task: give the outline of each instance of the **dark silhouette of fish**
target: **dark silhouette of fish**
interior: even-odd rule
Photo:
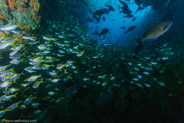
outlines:
[[[94,14],[98,16],[102,16],[105,12],[102,10],[96,10]]]
[[[137,17],[135,17],[131,20],[134,21],[135,21]]]
[[[135,13],[136,13],[141,10],[145,8],[141,7],[142,3],[143,5],[142,0],[134,0],[135,3],[139,6]]]
[[[104,8],[102,9],[101,9],[104,13],[105,14],[109,14],[110,11],[108,10],[110,9]]]
[[[101,20],[101,16],[97,17],[96,21],[99,22]]]
[[[110,5],[106,4],[107,8],[108,6],[109,11],[114,11],[115,10],[114,7],[113,7]]]
[[[119,28],[125,30],[127,28],[124,26],[122,26]]]
[[[131,31],[132,31],[137,27],[135,26],[131,26],[126,30],[128,31],[125,31],[126,34]]]
[[[93,16],[92,17],[96,19],[98,17],[94,14],[96,13],[92,13]]]
[[[141,10],[145,8],[141,7],[140,5],[138,9],[137,9],[135,13],[136,13]]]
[[[120,8],[123,10],[121,11],[120,12],[120,13],[129,14],[133,13],[132,12],[129,8],[127,4],[124,2],[120,0],[118,1],[124,6]]]
[[[135,39],[138,43],[139,44],[136,48],[135,50],[135,54],[138,54],[143,48],[143,41],[152,41],[156,40],[162,35],[168,31],[172,25],[172,22],[170,21],[166,21],[164,22],[158,22],[149,27],[145,32],[144,31],[143,38],[141,39]]]
[[[93,13],[91,14],[93,14],[93,18],[95,18],[97,22],[99,22],[101,18],[101,16],[105,15],[103,14],[108,14],[109,12],[110,11],[106,8],[102,8],[104,9],[97,10]]]
[[[97,16],[95,13],[91,13],[94,15],[92,16],[98,23],[100,21],[101,17],[102,16]]]
[[[132,14],[128,14],[125,16],[123,17],[130,18],[134,17],[134,15]]]
[[[109,32],[109,29],[108,28],[104,28],[99,35],[100,36],[105,34]]]

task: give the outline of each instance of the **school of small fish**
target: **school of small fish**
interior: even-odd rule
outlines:
[[[141,88],[150,88],[156,84],[164,87],[165,86],[164,82],[160,81],[159,78],[152,77],[152,73],[157,70],[159,71],[162,64],[169,60],[170,56],[175,55],[171,48],[168,48],[167,44],[165,44],[156,50],[154,55],[146,54],[139,56],[137,60],[133,57],[131,53],[122,52],[119,48],[114,47],[110,47],[111,44],[96,45],[91,43],[87,34],[83,34],[83,30],[78,24],[64,25],[57,24],[57,28],[55,23],[51,23],[47,34],[41,36],[39,41],[38,37],[27,35],[17,38],[13,38],[12,35],[0,37],[0,53],[6,51],[7,57],[1,57],[0,60],[5,62],[0,63],[0,119],[6,119],[11,116],[21,118],[34,119],[41,114],[44,115],[47,113],[46,107],[52,105],[57,104],[66,99],[65,92],[70,92],[74,94],[78,91],[79,86],[88,86],[88,83],[95,84],[103,89],[111,91],[115,88],[121,88],[125,82]],[[1,31],[8,31],[17,32],[19,25],[7,25],[0,28]],[[22,43],[19,43],[20,38],[21,38],[26,42]],[[23,34],[23,31],[19,30],[17,34]],[[51,32],[54,27],[57,32]],[[78,85],[77,82],[81,83]],[[73,83],[71,84],[67,85],[69,83]]]

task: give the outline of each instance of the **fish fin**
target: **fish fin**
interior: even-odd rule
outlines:
[[[97,22],[99,22],[101,18],[101,16],[100,16],[97,18]]]
[[[93,14],[93,18],[97,19],[96,15],[94,14],[96,13],[91,13]]]
[[[139,43],[139,45],[142,45],[142,39],[133,39]]]

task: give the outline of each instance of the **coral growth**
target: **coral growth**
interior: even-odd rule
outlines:
[[[0,19],[4,20],[4,18],[0,13]]]
[[[40,18],[42,17],[38,16],[40,17],[34,16],[33,19],[35,22],[35,23],[39,24],[40,22]]]
[[[24,8],[22,7],[18,7],[18,10],[23,11],[24,11]]]
[[[3,35],[3,32],[0,32],[0,37],[4,36]]]
[[[17,2],[16,4],[15,0],[14,1],[13,3],[11,0],[8,0],[8,3],[10,8],[14,7],[17,8]]]
[[[27,0],[21,0],[26,3],[27,3]]]
[[[23,25],[21,29],[23,30],[27,28],[29,29],[31,26],[29,25],[24,25],[24,27]]]
[[[26,27],[27,30],[35,29],[37,28],[40,21],[40,18],[38,14],[40,6],[39,2],[38,2],[35,0],[0,0],[0,26],[5,25],[9,23],[14,24],[18,24],[22,25],[20,26],[29,25],[29,28]]]
[[[31,0],[30,3],[34,8],[36,12],[37,13],[38,13],[40,6],[39,2],[38,2],[35,0]]]

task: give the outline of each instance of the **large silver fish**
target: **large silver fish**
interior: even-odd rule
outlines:
[[[168,22],[158,22],[154,24],[147,29],[143,35],[143,37],[142,41],[151,41],[155,40],[169,30],[169,29],[172,25],[172,22],[166,21]]]
[[[158,22],[149,27],[145,32],[144,31],[143,38],[141,39],[136,39],[136,41],[140,44],[136,47],[135,52],[136,54],[141,50],[143,49],[143,45],[142,42],[145,41],[153,41],[157,39],[162,35],[168,31],[172,25],[172,22],[170,21],[166,21],[164,22]]]

